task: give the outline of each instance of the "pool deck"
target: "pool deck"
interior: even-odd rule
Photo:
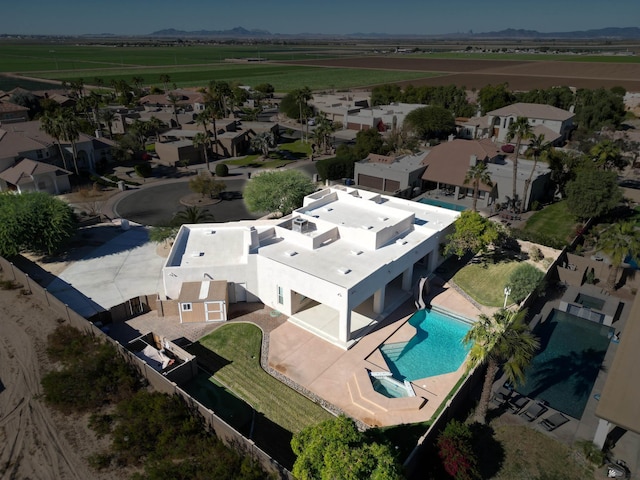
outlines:
[[[398,308],[374,331],[368,334],[349,350],[344,350],[289,322],[284,323],[270,333],[268,362],[270,366],[303,387],[318,395],[344,412],[370,426],[383,426],[428,421],[464,373],[464,364],[455,372],[412,382],[417,399],[389,399],[374,391],[366,371],[389,371],[377,347],[392,337],[394,341],[409,340],[416,331],[407,322],[416,309],[412,301],[407,301]],[[445,283],[433,289],[431,303],[464,316],[474,318],[481,312],[452,287]]]

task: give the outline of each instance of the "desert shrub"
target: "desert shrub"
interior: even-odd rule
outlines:
[[[23,285],[13,280],[3,280],[1,281],[0,282],[0,289],[5,290],[13,290],[18,289],[23,287]]]
[[[102,470],[110,467],[113,457],[110,453],[94,453],[87,457],[88,462],[90,467],[96,470]]]
[[[83,334],[69,326],[59,326],[49,338],[47,352],[52,361],[60,361],[62,368],[47,373],[42,379],[43,395],[46,402],[63,412],[82,412],[97,408],[110,403],[117,402],[132,395],[141,385],[134,367],[123,359],[113,345],[100,340],[96,337]]]
[[[215,172],[216,176],[220,177],[224,177],[228,176],[229,172],[229,170],[228,165],[220,163],[222,164],[217,164],[215,168]]]
[[[114,420],[113,416],[108,414],[101,414],[95,413],[90,416],[88,424],[91,429],[95,432],[97,437],[100,438],[111,433],[112,427]]]
[[[152,170],[152,166],[148,163],[141,163],[135,165],[134,168],[136,174],[141,177],[144,178],[151,176]]]
[[[522,263],[511,274],[508,281],[508,285],[511,289],[511,297],[514,302],[519,303],[525,299],[529,294],[535,291],[539,291],[542,287],[541,283],[544,276],[544,273],[534,266],[527,263]]]
[[[445,469],[449,475],[457,480],[472,480],[480,478],[477,459],[473,450],[472,440],[473,435],[468,425],[453,419],[447,425],[444,430],[439,436],[437,441],[438,449],[438,454],[442,461]]]
[[[565,247],[568,242],[564,239],[532,231],[513,228],[511,232],[513,236],[519,239],[561,250]]]
[[[543,259],[545,257],[544,256],[540,248],[536,246],[533,246],[530,251],[529,253],[531,259],[537,262]]]
[[[331,180],[338,180],[344,178],[353,178],[354,174],[354,170],[355,160],[347,158],[333,157],[335,158],[330,158],[321,160],[316,163],[316,168],[320,177],[323,181],[328,179]]]

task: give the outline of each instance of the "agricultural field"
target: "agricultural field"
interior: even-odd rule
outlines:
[[[285,93],[305,85],[314,90],[367,89],[376,85],[388,83],[441,86],[454,85],[476,90],[488,84],[507,83],[511,90],[526,90],[562,85],[580,88],[590,88],[622,86],[629,91],[640,92],[640,56],[460,52],[460,51],[426,53],[424,47],[421,54],[401,55],[389,54],[395,47],[364,44],[336,45],[193,45],[177,46],[151,43],[133,46],[118,44],[73,45],[69,43],[27,44],[0,42],[0,72],[19,78],[60,82],[82,79],[85,84],[95,84],[98,77],[107,87],[113,79],[130,81],[134,76],[143,78],[144,84],[162,86],[159,76],[168,73],[172,83],[181,88],[203,86],[212,79],[253,86],[263,83],[273,84],[277,92]]]

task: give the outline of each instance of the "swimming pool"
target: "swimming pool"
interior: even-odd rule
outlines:
[[[554,309],[546,320],[533,329],[540,340],[540,350],[525,373],[525,385],[517,387],[518,391],[526,396],[545,400],[551,407],[577,419],[581,418],[604,359],[613,332],[612,328]]]
[[[423,198],[418,201],[421,203],[426,204],[460,212],[466,210],[466,207],[443,201],[435,199]]]
[[[409,319],[409,323],[416,328],[416,334],[410,341],[383,345],[380,350],[393,376],[398,379],[412,381],[456,371],[464,361],[471,346],[463,346],[462,339],[471,327],[471,324],[453,317],[447,313],[433,309],[418,311]]]
[[[580,293],[576,298],[576,302],[580,304],[584,307],[596,310],[602,310],[606,300]]]
[[[416,396],[409,382],[401,382],[393,378],[389,372],[371,372],[370,375],[372,385],[375,391],[389,398],[403,398],[412,396]]]

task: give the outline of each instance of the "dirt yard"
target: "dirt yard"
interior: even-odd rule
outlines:
[[[533,89],[564,85],[579,88],[595,89],[600,87],[607,88],[621,86],[631,92],[640,92],[640,64],[551,61],[532,61],[465,59],[438,59],[399,57],[385,57],[381,56],[319,60],[309,60],[279,63],[346,68],[419,71],[443,74],[439,76],[397,83],[404,84],[439,86],[455,85],[469,89],[478,89],[490,84],[508,83],[510,90],[525,91]]]
[[[0,479],[77,480],[114,480],[128,477],[129,473],[118,470],[98,473],[90,468],[87,459],[89,455],[107,449],[107,439],[97,439],[87,425],[87,417],[74,417],[64,416],[48,408],[39,396],[43,393],[40,384],[41,377],[50,368],[45,351],[47,336],[58,326],[57,319],[36,298],[22,294],[20,290],[0,290],[0,446]]]

